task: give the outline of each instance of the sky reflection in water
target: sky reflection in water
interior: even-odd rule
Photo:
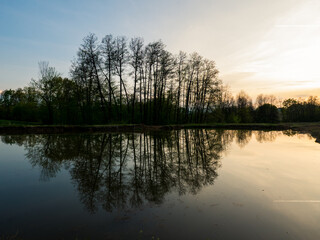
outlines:
[[[156,133],[144,133],[56,135],[28,135],[2,136],[0,146],[0,235],[11,236],[18,232],[18,236],[24,239],[125,239],[150,239],[154,236],[163,239],[230,239],[238,237],[249,239],[315,239],[320,237],[320,202],[305,202],[320,200],[320,160],[319,145],[306,135],[296,135],[290,132],[191,130],[176,131]]]

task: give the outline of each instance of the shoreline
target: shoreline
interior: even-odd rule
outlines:
[[[140,132],[163,131],[186,129],[214,129],[237,130],[253,130],[278,131],[293,130],[302,133],[309,134],[316,139],[316,142],[320,143],[320,123],[316,122],[311,123],[263,123],[241,124],[229,123],[221,124],[183,124],[161,125],[128,124],[102,125],[6,125],[0,126],[0,135],[36,134],[52,134],[75,133],[88,133],[111,132]]]
[[[87,133],[110,132],[135,132],[158,131],[176,130],[185,129],[198,129],[202,128],[207,129],[215,129],[238,130],[254,130],[277,131],[291,130],[309,134],[316,139],[317,142],[320,142],[320,123],[279,123],[275,124],[267,123],[239,124],[190,124],[157,125],[132,124],[104,125],[22,125],[8,125],[0,126],[0,135],[32,134],[50,134],[73,133]]]
[[[0,134],[43,134],[66,133],[105,132],[109,132],[138,131],[156,131],[169,130],[192,129],[197,129],[201,128],[210,129],[250,130],[288,130],[293,128],[289,126],[282,124],[184,124],[162,125],[155,125],[133,124],[120,124],[118,125],[23,125],[25,126],[17,125],[12,125],[0,126]]]

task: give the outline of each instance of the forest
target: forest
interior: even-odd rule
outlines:
[[[84,38],[70,67],[70,78],[65,78],[46,61],[39,62],[39,75],[37,79],[32,79],[29,85],[23,88],[3,90],[0,94],[0,119],[29,122],[41,124],[63,124],[67,125],[140,123],[156,125],[165,124],[208,123],[248,123],[259,122],[263,123],[292,122],[305,122],[320,121],[320,104],[317,97],[311,96],[307,99],[286,99],[282,102],[272,95],[259,94],[254,103],[249,95],[242,91],[234,97],[219,77],[219,72],[214,61],[205,58],[196,53],[188,54],[181,51],[177,54],[170,53],[162,41],[157,41],[145,44],[143,39],[138,37],[130,39],[123,36],[117,36],[107,35],[100,41],[95,34],[89,34]]]

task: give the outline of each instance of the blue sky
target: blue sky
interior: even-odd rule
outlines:
[[[163,1],[143,0],[102,1],[40,0],[0,0],[0,89],[23,87],[29,83],[32,78],[38,78],[38,61],[47,61],[67,78],[70,64],[84,37],[91,32],[96,34],[100,39],[107,34],[143,37],[146,42],[162,39],[170,52],[178,53],[179,49],[190,53],[196,51],[208,58],[215,60],[220,71],[222,80],[229,85],[234,92],[244,89],[252,94],[278,92],[292,92],[296,95],[305,95],[320,87],[318,68],[313,62],[320,60],[313,56],[320,52],[316,43],[320,38],[320,20],[319,16],[320,5],[318,1],[286,0],[199,0]]]

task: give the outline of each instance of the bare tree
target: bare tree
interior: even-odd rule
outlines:
[[[129,105],[129,101],[125,83],[123,77],[126,65],[129,59],[127,45],[127,40],[126,38],[122,36],[123,37],[117,37],[115,40],[115,64],[114,62],[116,73],[119,77],[119,84],[120,88],[119,97],[119,106],[120,104],[119,114],[120,122],[122,119],[122,106],[123,102],[122,97],[123,96],[122,89],[124,89],[126,100],[127,105]]]
[[[183,81],[185,81],[186,73],[186,64],[187,54],[181,51],[180,51],[178,56],[177,57],[177,79],[178,85],[177,90],[176,109],[176,121],[179,122],[181,121],[181,109],[180,111],[181,102],[180,104],[181,92],[183,91],[182,86]]]
[[[189,61],[188,62],[188,68],[186,82],[186,88],[185,107],[185,119],[187,123],[189,121],[190,103],[191,99],[192,101],[192,93],[194,81],[198,82],[198,81],[200,66],[202,58],[199,54],[195,53],[193,53],[190,57]],[[192,107],[191,106],[193,112],[194,109],[192,105]]]
[[[238,108],[243,108],[252,106],[252,100],[247,93],[242,90],[241,90],[237,96],[237,100],[236,100]]]
[[[107,80],[108,90],[108,103],[110,118],[112,118],[112,96],[114,95],[113,90],[113,85],[112,76],[115,69],[115,62],[116,62],[115,58],[116,54],[115,45],[115,41],[112,35],[107,35],[103,38],[101,47],[103,55],[103,60],[105,68],[107,73],[106,72],[105,76]]]
[[[136,88],[138,79],[139,71],[142,67],[144,54],[143,53],[143,40],[140,38],[132,38],[130,42],[130,65],[131,65],[133,69],[134,81],[134,87],[132,103],[132,115],[131,113],[132,122],[134,122],[135,121],[134,116],[135,109],[136,93]]]
[[[80,84],[78,97],[84,92],[88,100],[81,102],[92,103],[96,106],[97,95],[100,102],[100,107],[108,109],[108,116],[105,116],[105,120],[116,119],[113,114],[114,108],[118,113],[117,119],[122,121],[124,112],[123,106],[126,105],[126,109],[130,110],[131,116],[129,121],[134,122],[138,120],[136,116],[140,112],[140,122],[151,123],[181,121],[183,112],[185,122],[194,121],[203,121],[209,112],[213,112],[219,101],[219,95],[221,91],[221,82],[218,78],[218,71],[213,61],[207,60],[196,53],[189,55],[181,52],[175,57],[169,52],[165,50],[165,45],[160,41],[151,42],[144,48],[142,38],[132,38],[127,47],[127,39],[123,37],[115,37],[106,34],[99,46],[95,35],[89,34],[82,44],[72,68],[72,75],[75,81]],[[128,86],[132,86],[133,92],[129,91]],[[122,99],[125,93],[126,103]],[[118,78],[119,82],[114,81]]]
[[[43,101],[44,101],[48,111],[48,123],[51,124],[53,123],[53,103],[56,96],[57,91],[56,90],[57,85],[55,83],[55,79],[61,76],[54,67],[49,67],[49,62],[43,61],[42,61],[38,63],[39,67],[39,79],[37,80],[32,79],[31,83],[34,88],[35,86],[35,88]]]

